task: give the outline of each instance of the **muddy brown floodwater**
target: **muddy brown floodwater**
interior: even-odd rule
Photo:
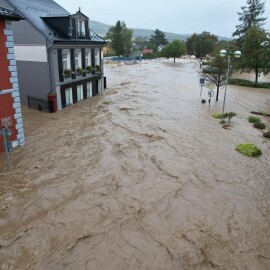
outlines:
[[[221,112],[223,91],[218,102],[212,101],[211,107],[201,103],[197,74],[193,63],[183,60],[175,64],[159,62],[146,62],[134,65],[106,65],[106,73],[109,86],[105,94],[83,101],[55,114],[42,113],[24,108],[24,122],[27,144],[11,153],[13,171],[7,172],[4,154],[0,155],[1,178],[0,241],[0,268],[4,270],[17,269],[67,269],[112,270],[143,269],[155,270],[208,269],[270,269],[270,141],[263,138],[260,130],[254,129],[247,119],[251,110],[270,110],[270,91],[228,86],[226,111],[234,111],[239,115],[231,120],[233,127],[229,130],[223,129],[217,120],[212,117],[213,112]],[[263,154],[258,158],[250,158],[242,155],[234,150],[237,143],[252,142],[261,147]],[[207,97],[207,89],[203,88],[203,97]]]

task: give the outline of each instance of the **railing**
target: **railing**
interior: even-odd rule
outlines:
[[[31,108],[36,109],[40,111],[48,112],[52,113],[53,111],[53,102],[49,100],[44,99],[37,97],[27,95],[28,103],[29,110]]]
[[[97,68],[92,68],[94,69],[90,71],[86,69],[81,71],[77,71],[73,72],[73,70],[70,74],[66,74],[65,71],[62,75],[63,81],[65,81],[77,79],[81,79],[87,77],[99,76],[103,75],[103,72],[100,70],[95,69]]]

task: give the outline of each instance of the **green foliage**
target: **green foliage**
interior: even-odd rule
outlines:
[[[263,25],[266,19],[262,17],[263,14],[265,10],[264,7],[265,3],[260,0],[247,0],[247,6],[245,6],[241,7],[242,12],[238,12],[240,24],[236,26],[236,30],[233,34],[233,36],[238,36],[238,44],[241,45],[243,41],[244,37],[249,29],[253,27],[261,28]]]
[[[111,27],[106,35],[106,39],[110,39],[111,41],[111,46],[112,48],[118,56],[122,55],[127,56],[131,50],[132,46],[132,35],[133,33],[131,29],[127,28],[126,23],[120,20],[116,22],[116,25]]]
[[[229,120],[228,122],[230,123],[230,121],[233,117],[237,116],[238,115],[234,112],[227,112],[229,113],[225,113],[223,118],[228,118]]]
[[[203,73],[205,77],[206,78],[217,87],[216,97],[216,101],[218,101],[219,96],[219,92],[220,86],[225,84],[226,79],[227,67],[228,69],[227,57],[222,57],[220,56],[220,52],[221,48],[230,51],[235,49],[235,44],[232,42],[226,42],[227,47],[221,47],[217,46],[215,50],[211,53],[211,55],[207,57],[207,66],[203,65]],[[235,70],[233,69],[234,63],[232,62],[233,65],[231,66],[229,75],[233,74]]]
[[[84,70],[81,68],[77,68],[76,71],[77,72],[81,75],[85,74],[84,73]]]
[[[270,138],[270,131],[265,131],[267,132],[263,132],[263,137],[268,138]]]
[[[140,59],[155,59],[161,57],[161,54],[159,52],[155,52],[150,54],[146,54]]]
[[[238,144],[235,149],[237,151],[247,156],[249,156],[253,157],[260,156],[262,153],[261,149],[256,146],[256,145],[249,143],[245,144]]]
[[[68,69],[64,70],[64,75],[67,77],[71,77],[72,73],[72,70],[71,69]]]
[[[242,86],[246,87],[261,88],[266,88],[270,89],[270,83],[255,83],[247,80],[239,79],[229,79],[229,84],[234,85]]]
[[[194,34],[190,37],[188,38],[186,42],[187,52],[189,55],[194,55],[198,58],[199,57],[204,57],[208,54],[212,53],[215,49],[218,41],[218,37],[209,33],[204,31],[200,34]]]
[[[257,27],[251,27],[246,33],[242,45],[242,56],[240,61],[242,70],[248,72],[255,72],[255,83],[257,83],[259,75],[262,73],[266,75],[270,70],[270,39],[268,38],[268,34],[264,30]]]
[[[87,72],[90,72],[90,74],[93,70],[92,66],[87,66],[86,68]]]
[[[152,34],[148,42],[147,46],[149,49],[153,49],[155,52],[158,51],[158,47],[161,45],[165,45],[168,44],[168,41],[165,36],[165,33],[164,33],[158,29],[157,28],[154,32],[153,36]]]
[[[261,121],[262,120],[258,117],[253,116],[249,116],[248,121],[251,123],[260,123]]]
[[[184,55],[186,51],[186,47],[184,42],[179,40],[175,40],[170,43],[168,43],[164,49],[162,51],[162,56],[169,58],[169,57],[173,57],[175,63],[175,58]]]
[[[212,116],[215,118],[221,119],[222,115],[221,113],[214,113]]]
[[[266,127],[266,125],[264,123],[260,122],[255,122],[253,126],[258,129],[265,129]]]
[[[97,72],[100,72],[101,70],[101,69],[100,65],[96,65],[96,67],[95,67]]]
[[[148,38],[146,37],[140,36],[138,36],[134,38],[133,42],[133,46],[135,50],[142,50],[146,48],[147,48],[147,46]]]

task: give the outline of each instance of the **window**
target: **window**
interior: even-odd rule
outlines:
[[[77,71],[77,69],[82,67],[81,51],[80,49],[79,49],[77,50],[75,50],[75,68]]]
[[[88,82],[87,85],[87,98],[92,97],[92,82]]]
[[[69,88],[65,89],[65,96],[66,102],[66,106],[73,104],[73,103],[72,88]]]
[[[64,71],[71,68],[70,61],[70,50],[63,50],[62,53],[62,61],[63,69]]]
[[[90,49],[86,49],[85,52],[85,66],[88,67],[86,66],[91,66],[92,65],[91,60],[91,50]]]
[[[77,20],[77,28],[76,26],[77,30],[77,37],[84,37],[85,35],[85,21],[81,20]]]
[[[95,63],[96,65],[100,65],[100,49],[95,49]]]
[[[83,85],[78,85],[77,88],[77,101],[80,102],[78,101],[83,100]]]

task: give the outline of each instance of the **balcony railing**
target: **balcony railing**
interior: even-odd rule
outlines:
[[[87,77],[99,76],[103,74],[99,67],[97,68],[86,68],[85,70],[81,69],[78,68],[76,71],[73,71],[69,69],[64,71],[63,75],[62,73],[63,79],[65,81],[72,80]]]

